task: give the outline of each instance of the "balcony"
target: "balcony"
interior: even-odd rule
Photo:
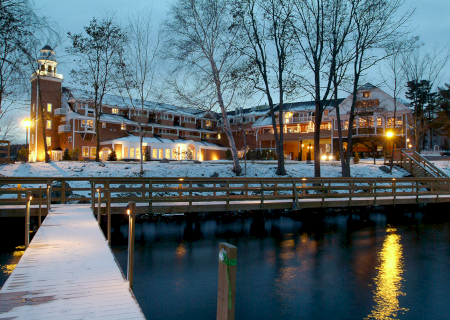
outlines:
[[[41,70],[39,71],[38,72],[39,76],[47,77],[51,77],[59,79],[63,79],[63,75],[62,74],[58,74],[53,72],[50,72]],[[33,73],[32,77],[36,77],[37,75],[36,71],[35,73]]]
[[[67,109],[65,108],[59,108],[54,110],[54,115],[57,116],[66,116],[67,112]]]
[[[288,124],[303,123],[307,123],[311,121],[314,121],[314,117],[312,116],[308,116],[306,117],[297,117],[283,118],[283,124]],[[275,119],[275,121],[278,125],[279,124],[279,120],[278,115]]]
[[[66,133],[71,132],[71,125],[59,125],[58,128],[58,133]]]

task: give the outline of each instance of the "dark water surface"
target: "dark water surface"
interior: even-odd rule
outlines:
[[[226,241],[238,247],[236,297],[236,319],[450,319],[450,223],[446,221],[432,221],[419,214],[412,218],[403,218],[391,221],[381,214],[371,215],[368,221],[348,220],[346,216],[327,217],[324,222],[304,223],[285,217],[263,221],[250,218],[231,222],[203,221],[199,223],[173,222],[139,222],[136,227],[136,249],[134,281],[134,293],[147,319],[215,319],[216,315],[218,255],[219,242]],[[126,267],[128,226],[124,225],[114,233],[113,250],[125,273]]]
[[[418,213],[413,218],[407,217],[388,219],[382,214],[371,214],[369,221],[348,220],[346,216],[326,217],[323,222],[299,222],[287,217],[259,219],[240,219],[229,222],[207,220],[196,223],[139,221],[136,226],[134,293],[147,319],[215,319],[216,315],[219,242],[226,241],[238,246],[236,297],[236,319],[450,319],[450,220],[436,219],[440,212],[432,210],[425,215]],[[2,286],[23,252],[23,248],[17,248],[9,242],[0,244],[0,286]],[[126,275],[128,225],[124,224],[113,231],[113,251]]]

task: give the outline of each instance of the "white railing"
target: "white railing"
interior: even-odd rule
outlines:
[[[314,117],[313,116],[309,116],[307,117],[299,117],[283,118],[283,124],[287,124],[304,123],[314,121]],[[275,121],[278,125],[279,123],[279,119],[280,118],[276,117]]]
[[[67,132],[71,132],[71,125],[59,125],[58,128],[58,133]]]
[[[54,114],[55,116],[57,115],[61,115],[63,116],[67,114],[67,109],[65,108],[59,108],[54,110]]]

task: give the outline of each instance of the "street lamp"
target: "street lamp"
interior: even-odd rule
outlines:
[[[28,159],[29,152],[28,139],[28,129],[31,125],[31,121],[29,119],[25,119],[23,122],[23,124],[26,128],[26,141],[27,157],[27,161]]]

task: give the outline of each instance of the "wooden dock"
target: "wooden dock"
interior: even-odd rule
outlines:
[[[16,267],[0,291],[0,319],[100,319],[145,319],[143,314],[107,243],[105,238],[94,217],[90,205],[53,205],[49,214],[44,221]]]

